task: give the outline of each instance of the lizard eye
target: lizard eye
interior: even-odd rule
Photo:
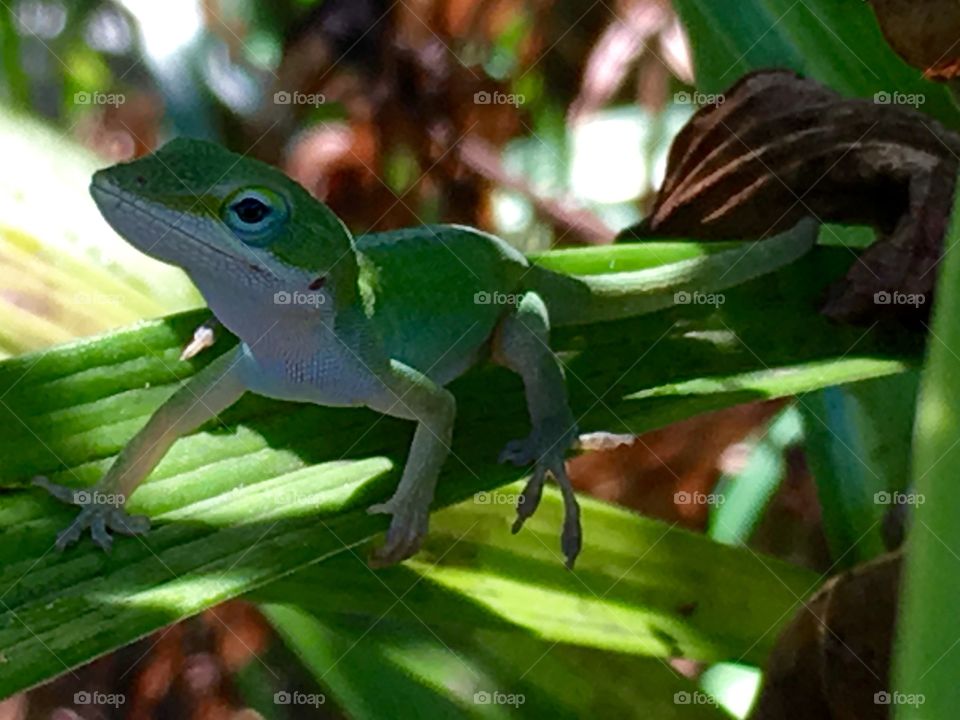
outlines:
[[[287,203],[282,196],[265,188],[250,188],[237,191],[226,200],[221,213],[224,223],[244,242],[255,245],[264,245],[272,239],[274,233],[286,220],[289,214]]]

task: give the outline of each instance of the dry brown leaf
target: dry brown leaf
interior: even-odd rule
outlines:
[[[879,231],[879,239],[854,262],[846,277],[831,290],[823,311],[838,320],[870,321],[889,316],[892,310],[911,320],[925,317],[929,307],[960,155],[960,138],[925,115],[896,106],[842,96],[812,80],[779,70],[749,74],[734,85],[716,105],[702,108],[676,138],[670,152],[667,175],[651,214],[644,222],[621,233],[621,238],[694,237],[709,239],[763,238],[786,230],[808,215],[825,222],[871,225]],[[884,292],[923,296],[921,306],[877,304],[874,295]]]
[[[870,0],[884,35],[891,46],[904,60],[923,71],[926,77],[936,80],[949,80],[960,76],[960,4],[953,0]]]
[[[831,579],[811,598],[805,602],[793,620],[781,634],[767,662],[764,685],[750,720],[885,720],[891,705],[883,703],[883,693],[888,692],[893,629],[896,617],[902,554],[897,552],[885,555]]]

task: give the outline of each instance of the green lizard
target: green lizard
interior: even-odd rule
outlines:
[[[518,503],[515,533],[536,509],[548,473],[559,485],[566,506],[560,545],[570,567],[581,548],[580,510],[564,466],[564,455],[578,439],[576,422],[568,405],[562,366],[549,347],[550,326],[596,322],[656,311],[673,305],[677,291],[717,291],[790,263],[814,245],[818,227],[811,219],[770,240],[644,271],[584,277],[560,275],[529,263],[521,253],[494,236],[460,225],[432,225],[353,237],[334,212],[277,169],[203,141],[178,138],[150,156],[95,173],[90,191],[103,216],[118,233],[146,254],[184,269],[200,290],[218,320],[241,340],[237,348],[214,360],[173,394],[124,448],[94,490],[82,494],[39,477],[34,481],[64,501],[83,506],[76,520],[56,538],[61,550],[90,529],[94,542],[109,551],[113,532],[139,535],[149,528],[147,517],[127,515],[123,504],[179,437],[195,430],[249,391],[273,398],[333,406],[363,406],[417,423],[409,454],[394,496],[369,511],[392,515],[384,544],[373,553],[372,562],[383,565],[400,561],[416,553],[426,532],[435,483],[449,452],[456,411],[455,398],[444,386],[483,359],[493,359],[522,378],[532,427],[529,437],[508,443],[499,459],[534,468]]]

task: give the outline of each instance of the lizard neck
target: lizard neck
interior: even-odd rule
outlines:
[[[256,351],[265,344],[278,344],[289,350],[306,351],[333,333],[340,335],[346,333],[366,335],[364,328],[370,323],[363,309],[361,294],[358,287],[356,258],[346,255],[325,273],[295,269],[269,274],[244,274],[225,278],[223,274],[194,267],[187,271],[216,317],[227,329]]]

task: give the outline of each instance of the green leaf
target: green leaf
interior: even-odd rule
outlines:
[[[733,7],[708,0],[680,0],[675,4],[690,33],[696,54],[698,84],[706,92],[720,92],[744,73],[766,67],[788,67],[820,81],[847,95],[870,97],[879,92],[913,94],[925,99],[919,109],[955,128],[960,126],[960,113],[943,86],[923,80],[921,74],[901,60],[886,43],[868,3],[838,3],[831,0],[744,0]],[[847,566],[884,551],[881,519],[887,507],[874,502],[875,493],[903,487],[912,416],[911,407],[916,390],[916,377],[906,375],[848,388],[836,388],[803,396],[799,403],[805,419],[808,452],[824,512],[824,524],[833,556]]]
[[[0,694],[27,687],[227,598],[234,597],[360,543],[384,528],[385,518],[364,512],[369,503],[388,496],[407,451],[412,427],[367,411],[279,403],[250,395],[221,416],[223,423],[181,440],[129,502],[131,511],[150,514],[156,526],[144,540],[121,538],[109,557],[87,542],[60,555],[52,551],[53,535],[73,519],[74,512],[34,489],[4,493],[0,515],[0,655],[7,660],[0,675]],[[779,273],[727,292],[722,307],[687,306],[627,321],[566,329],[553,340],[566,362],[572,405],[584,431],[640,432],[713,408],[904,371],[913,362],[917,338],[834,326],[815,312],[822,289],[850,263],[846,250],[820,249]],[[91,484],[176,384],[233,342],[227,337],[193,363],[178,362],[178,352],[205,314],[192,312],[0,364],[0,487],[22,487],[37,472],[74,485]],[[451,386],[460,403],[453,453],[441,478],[437,507],[517,479],[518,473],[494,462],[504,441],[527,433],[526,411],[519,379],[493,366],[477,369]],[[587,524],[583,566],[593,563],[592,535],[602,536],[601,523]]]
[[[913,492],[909,497],[915,501],[907,539],[894,660],[894,688],[900,693],[921,697],[921,704],[909,704],[906,699],[895,700],[897,720],[943,720],[956,717],[960,694],[956,679],[960,674],[960,655],[957,651],[955,614],[960,587],[960,524],[957,520],[960,507],[960,487],[956,476],[960,455],[956,429],[960,426],[960,377],[957,353],[960,345],[960,253],[956,250],[960,237],[960,197],[957,193],[945,242],[946,256],[940,267],[927,360],[923,369],[913,452]]]
[[[309,599],[297,596],[298,604],[270,604],[261,607],[284,639],[342,706],[350,708],[351,717],[364,720],[380,718],[522,718],[602,716],[672,720],[719,720],[730,717],[711,704],[685,702],[697,689],[661,660],[607,653],[547,642],[526,633],[444,626],[434,627],[434,617],[418,617],[402,607],[392,616],[373,620],[313,611]]]
[[[840,567],[850,567],[885,552],[883,516],[891,509],[891,491],[903,490],[908,480],[911,435],[917,386],[917,373],[907,373],[898,376],[881,378],[841,388],[833,388],[801,397],[798,404],[804,417],[807,439],[807,457],[817,485],[825,532],[832,555]]]
[[[721,503],[711,507],[708,536],[720,542],[731,543],[744,543],[748,542],[771,498],[775,495],[787,470],[785,456],[787,449],[802,440],[802,428],[796,407],[792,405],[783,410],[768,424],[762,437],[758,438],[752,448],[742,470],[734,476],[722,475],[715,488],[713,494],[723,499]]]
[[[712,0],[675,0],[674,5],[688,31],[694,51],[698,86],[706,93],[721,93],[746,72],[771,67],[786,67],[819,80],[847,95],[871,97],[880,92],[918,94],[925,99],[920,109],[950,126],[960,128],[960,113],[944,86],[924,80],[920,73],[898,57],[884,39],[869,4],[831,0],[739,0],[735,3]]]
[[[564,568],[556,544],[556,526],[563,514],[558,493],[548,492],[537,515],[517,537],[508,528],[517,495],[498,491],[438,512],[424,554],[404,566],[374,573],[356,552],[346,553],[279,580],[250,594],[320,684],[357,718],[546,716],[581,717],[602,710],[615,717],[726,718],[700,694],[697,703],[689,703],[697,689],[664,662],[635,655],[762,658],[780,626],[817,581],[815,574],[742,549],[724,548],[702,537],[589,500],[584,503],[585,520],[594,530],[590,554],[584,554],[574,576]],[[518,707],[484,702],[494,696],[504,704],[512,697],[521,699]],[[623,651],[601,653],[590,646]],[[728,623],[733,612],[744,622]]]
[[[200,296],[181,270],[144,256],[121,239],[100,217],[87,192],[90,177],[101,163],[93,154],[44,125],[17,115],[0,112],[0,154],[6,166],[17,171],[0,173],[0,204],[4,208],[0,224],[0,263],[4,271],[0,304],[0,356],[28,351],[134,322],[140,319],[199,306]],[[51,212],[51,203],[56,203],[56,212]]]
[[[362,615],[371,621],[389,614],[399,604],[430,623],[431,627],[451,625],[501,630],[519,626],[547,640],[636,654],[709,660],[737,658],[761,662],[774,637],[769,632],[818,580],[814,574],[744,549],[719,545],[705,537],[584,498],[585,526],[590,529],[590,548],[579,557],[575,576],[565,569],[556,531],[562,520],[562,505],[557,492],[546,495],[538,512],[515,537],[509,530],[521,485],[506,492],[480,493],[473,499],[435,514],[424,551],[402,567],[373,573],[354,552],[281,579],[254,593],[253,599],[281,603],[304,597],[317,612]],[[742,616],[736,624],[728,623],[731,615]]]

